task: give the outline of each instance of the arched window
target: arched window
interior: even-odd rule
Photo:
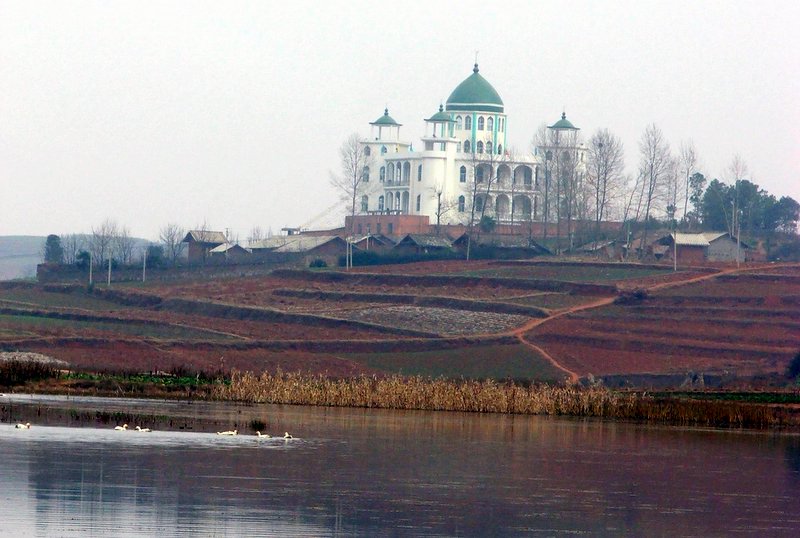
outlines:
[[[462,130],[462,118],[459,114],[455,119],[456,123],[456,130]]]
[[[484,178],[484,170],[481,166],[475,169],[476,181],[478,183],[482,183]]]
[[[383,211],[385,209],[384,202],[384,197],[382,194],[378,199],[378,209],[379,211]]]
[[[421,202],[421,195],[417,195],[416,200],[416,212],[420,212]]]
[[[394,179],[395,167],[394,163],[389,163],[387,167],[387,178],[391,183]]]
[[[482,211],[483,209],[483,199],[480,197],[476,197],[475,200],[475,210],[478,211]]]
[[[483,116],[479,116],[477,120],[477,130],[484,130],[484,118]]]
[[[386,146],[382,146],[381,149],[381,155],[382,155],[386,154],[388,150],[387,150]]]
[[[483,142],[482,141],[478,141],[476,145],[476,151],[477,153],[482,154],[484,150]]]
[[[465,166],[461,166],[460,169],[460,173],[459,180],[462,184],[466,182],[466,178],[467,170]]]
[[[361,198],[361,211],[363,212],[367,212],[368,210],[368,196],[364,194]]]
[[[417,174],[417,180],[420,181],[422,180],[422,171],[423,169],[422,164],[420,164],[418,165]]]
[[[391,192],[387,194],[386,203],[386,207],[389,211],[390,210],[394,209],[394,199],[393,192],[392,194]]]
[[[462,150],[462,144],[460,140],[459,142],[458,140],[456,149],[457,153],[460,153]]]
[[[464,129],[469,131],[472,127],[472,117],[470,116],[465,116],[464,123]]]
[[[497,148],[497,152],[498,154],[502,155],[502,145],[498,145]]]
[[[407,183],[410,179],[410,163],[406,161],[403,165],[403,178]]]
[[[464,143],[464,152],[467,153],[471,153],[471,144],[469,140],[465,140]]]
[[[386,177],[386,167],[384,166],[383,165],[380,169],[379,178],[380,182],[384,182]]]
[[[402,167],[401,163],[397,163],[395,178],[398,183],[401,181],[402,177]]]
[[[492,153],[493,145],[494,144],[490,141],[487,141],[486,146],[486,152],[490,154]]]
[[[369,182],[370,174],[370,170],[368,166],[363,167],[362,177],[362,181],[367,182]]]
[[[366,156],[370,156],[371,154],[371,150],[369,146],[365,146],[364,151],[364,155]]]
[[[489,117],[488,119],[487,117],[486,128],[488,131],[492,131],[494,126],[494,121],[492,117]]]
[[[458,211],[460,212],[464,212],[465,210],[465,198],[462,194],[458,199]]]

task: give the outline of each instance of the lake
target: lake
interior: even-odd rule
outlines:
[[[800,536],[800,437],[792,434],[707,430],[540,417],[212,403],[197,403],[20,395],[0,396],[4,424],[0,424],[0,482],[3,512],[0,524],[2,536],[68,536],[86,533],[95,536],[197,535],[208,536],[621,536]],[[154,432],[115,431],[109,412],[135,413],[154,417]],[[269,434],[293,433],[294,440],[256,438],[248,425],[253,418],[266,421]],[[214,431],[236,428],[240,436],[218,436]],[[31,430],[14,429],[17,420],[32,422]],[[99,410],[94,421],[76,418]]]

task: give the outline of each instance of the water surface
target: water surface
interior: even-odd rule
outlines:
[[[0,400],[4,417],[33,422],[31,430],[16,430],[11,423],[0,424],[0,481],[3,512],[0,535],[67,536],[88,533],[94,536],[190,535],[227,536],[481,536],[552,535],[793,536],[800,534],[800,440],[795,435],[667,428],[629,424],[496,415],[167,402],[4,395]],[[172,416],[162,429],[148,433],[113,431],[114,422],[74,423],[75,410],[92,409]],[[266,420],[269,433],[280,436],[288,429],[297,439],[258,439],[247,426],[252,418]],[[237,428],[243,433],[234,437],[217,436],[213,430]]]

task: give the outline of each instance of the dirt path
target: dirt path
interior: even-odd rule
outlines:
[[[567,315],[586,310],[594,309],[612,304],[617,297],[606,297],[594,301],[566,308],[555,313],[545,318],[539,318],[533,319],[523,325],[512,330],[501,334],[514,336],[524,345],[533,350],[547,360],[556,368],[564,372],[569,377],[569,382],[574,383],[579,382],[580,376],[560,363],[543,348],[525,339],[525,334],[534,328]],[[765,267],[772,267],[771,264],[755,266],[744,266],[736,268],[724,269],[718,272],[692,276],[685,279],[652,285],[644,289],[649,292],[676,287],[716,278],[722,275],[761,269]]]

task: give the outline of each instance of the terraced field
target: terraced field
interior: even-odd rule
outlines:
[[[736,381],[768,376],[779,377],[800,347],[800,264],[717,270],[696,269],[674,273],[663,267],[628,264],[606,264],[448,261],[435,263],[363,268],[347,273],[331,271],[277,271],[266,277],[96,288],[91,294],[79,286],[0,284],[0,350],[36,351],[68,362],[72,368],[92,370],[159,371],[181,368],[207,370],[298,371],[339,376],[392,373],[470,377],[516,378],[544,381],[598,377],[618,379],[695,378],[700,373]],[[644,287],[650,291],[643,300],[613,301],[622,294]]]
[[[704,373],[723,378],[782,375],[791,359],[800,349],[800,311],[797,300],[800,295],[800,280],[772,270],[768,273],[748,272],[725,274],[697,282],[655,290],[642,303],[627,305],[611,305],[566,316],[534,328],[525,337],[539,343],[560,363],[581,375],[674,374]],[[784,267],[782,271],[793,271],[794,267]]]

